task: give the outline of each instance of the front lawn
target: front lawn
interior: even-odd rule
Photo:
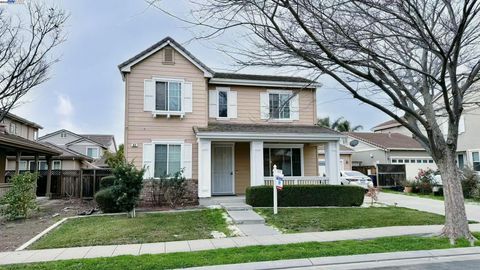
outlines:
[[[71,219],[43,237],[33,244],[30,248],[35,249],[57,248],[66,247],[98,245],[143,243],[185,240],[202,239],[211,238],[210,231],[219,231],[224,233],[228,236],[230,232],[222,215],[224,210],[211,210],[192,211],[169,213],[147,214],[138,214],[136,218],[128,218],[124,215],[120,216],[108,216],[88,217]]]
[[[427,194],[415,193],[408,193],[386,189],[382,189],[381,192],[389,193],[394,194],[409,196],[424,198],[428,199],[432,199],[437,200],[444,201],[444,196],[442,195]],[[466,198],[464,199],[466,203],[472,203],[476,204],[480,203],[480,199],[468,198]]]
[[[204,251],[135,256],[123,256],[107,258],[86,259],[30,264],[23,264],[6,266],[0,269],[36,269],[40,270],[45,269],[53,270],[58,269],[82,269],[86,270],[103,269],[171,269],[199,266],[242,263],[275,260],[347,255],[402,251],[441,249],[456,247],[468,247],[469,243],[464,240],[459,241],[455,246],[451,246],[447,238],[433,237],[420,237],[407,236],[403,237],[390,237],[367,240],[356,240],[329,242],[320,243],[316,242],[295,244],[263,246],[221,249]],[[478,239],[480,234],[474,234]],[[477,240],[476,245],[480,244]]]
[[[274,216],[271,208],[257,208],[254,210],[266,218],[267,223],[272,225],[288,233],[307,232],[326,231],[367,228],[394,226],[425,225],[444,224],[444,216],[400,207],[370,207],[368,208],[280,208],[278,214]]]

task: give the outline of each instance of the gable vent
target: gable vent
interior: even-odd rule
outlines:
[[[173,64],[174,62],[174,52],[173,48],[170,48],[168,47],[164,49],[164,63]]]

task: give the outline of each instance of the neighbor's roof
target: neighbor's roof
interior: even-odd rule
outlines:
[[[293,125],[251,124],[210,124],[206,127],[194,127],[194,131],[196,134],[204,132],[211,132],[234,133],[278,133],[299,134],[303,134],[307,133],[314,134],[323,134],[342,135],[342,134],[334,130],[323,127],[311,125]]]
[[[58,158],[63,159],[75,158],[83,160],[91,161],[94,159],[90,157],[82,154],[78,152],[63,146],[53,144],[49,142],[44,142],[41,144],[47,145],[47,146],[56,150],[60,152],[61,154],[57,156]]]
[[[39,129],[43,129],[43,127],[36,123],[28,120],[12,113],[8,112],[7,113],[5,117],[16,121],[28,126]]]
[[[112,142],[116,148],[114,136],[114,135],[95,134],[81,134],[80,136],[87,138],[98,143],[99,144],[106,146],[107,148],[112,145]]]
[[[34,154],[36,153],[42,155],[59,155],[61,152],[48,146],[31,140],[29,140],[19,136],[6,133],[0,133],[0,146],[6,150],[7,154],[13,151],[20,151],[26,154]]]
[[[378,133],[356,132],[348,132],[347,134],[352,137],[375,146],[385,149],[390,149],[396,150],[400,149],[413,150],[423,150],[424,148],[417,141],[410,137],[399,133]]]
[[[384,122],[378,125],[373,127],[372,129],[373,131],[382,130],[382,129],[394,127],[401,126],[401,124],[396,120],[391,120]]]
[[[270,82],[264,86],[278,86],[283,83],[291,84],[291,87],[316,88],[320,83],[305,78],[292,76],[282,76],[268,75],[248,74],[232,73],[216,72],[211,69],[192,54],[180,44],[170,37],[166,37],[148,48],[122,63],[118,67],[122,74],[130,71],[132,66],[140,62],[149,56],[158,51],[166,46],[171,46],[178,51],[191,62],[204,72],[206,77],[211,78],[210,83],[214,84],[228,84],[250,85],[256,85],[262,82]],[[249,83],[245,84],[247,80]],[[274,84],[275,81],[278,84]]]

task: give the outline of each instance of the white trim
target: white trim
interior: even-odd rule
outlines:
[[[230,88],[228,87],[216,87],[216,97],[217,101],[216,105],[217,115],[216,119],[219,120],[230,120],[229,116],[228,118],[229,112],[228,114],[229,108],[228,107],[229,100],[229,96]],[[219,105],[220,97],[219,92],[225,92],[227,96],[227,105],[226,103],[227,109],[227,116],[225,117],[220,117],[220,110],[219,112],[220,107]]]
[[[303,148],[304,146],[304,144],[274,144],[266,143],[268,144],[264,144],[264,148]]]
[[[182,79],[166,78],[152,76],[152,78],[154,85],[154,111],[153,109],[152,114],[155,118],[157,115],[166,115],[168,119],[171,116],[180,116],[183,118],[184,114],[185,115],[183,98],[184,100],[183,86],[186,80]],[[168,99],[166,100],[167,106],[168,110],[169,109],[170,101],[169,103],[170,96],[170,92],[169,83],[179,83],[180,85],[180,110],[178,111],[162,110],[156,110],[157,106],[156,101],[157,103],[157,97],[156,84],[157,82],[161,82],[166,83],[166,88]]]
[[[243,140],[247,141],[256,140],[267,140],[275,142],[276,141],[283,141],[287,140],[294,141],[323,142],[328,141],[338,141],[345,136],[334,134],[309,134],[287,133],[262,133],[250,132],[246,133],[214,132],[197,132],[196,137],[199,138],[203,138],[223,140]]]
[[[168,175],[169,173],[169,146],[171,145],[180,146],[180,169],[184,169],[184,160],[183,147],[184,141],[182,140],[152,140],[153,147],[153,157],[152,162],[153,172],[151,176],[152,179],[159,179],[159,177],[155,177],[155,146],[158,145],[165,145],[167,146],[167,150],[166,157],[167,155],[167,160],[166,164],[167,168],[166,169]]]
[[[274,89],[267,89],[268,98],[269,112],[269,118],[268,120],[272,122],[293,122],[292,113],[292,104],[291,104],[293,97],[294,99],[294,94],[292,90]],[[275,118],[271,115],[270,114],[270,94],[275,94],[279,95],[279,103],[280,101],[280,95],[289,95],[288,103],[289,113],[289,117],[287,118],[280,118],[281,111],[279,111],[279,118]]]
[[[211,183],[212,191],[212,195],[234,195],[236,194],[235,185],[236,184],[235,179],[235,143],[212,142],[211,145],[212,151],[215,146],[230,146],[232,150],[231,152],[232,154],[232,158],[231,156],[232,162],[232,193],[213,193],[214,188],[213,185],[214,163],[212,158],[211,162],[212,170],[212,178],[210,179]]]
[[[156,140],[152,139],[151,142],[151,143],[156,144],[183,144],[184,142],[184,140],[174,140],[176,139],[168,140],[164,140],[166,139],[160,140]]]
[[[160,50],[166,46],[169,45],[172,47],[183,56],[187,59],[198,68],[204,72],[204,76],[210,78],[214,75],[212,74],[198,63],[195,61],[182,50],[176,46],[169,40],[168,40],[161,44],[155,49],[137,59],[131,63],[130,63],[124,67],[121,68],[121,72],[129,72],[131,71],[131,67],[142,61]]]
[[[319,83],[302,83],[298,82],[278,81],[254,80],[237,79],[217,78],[211,78],[209,81],[210,84],[233,85],[254,86],[277,87],[305,88],[310,89],[314,89],[323,85]]]

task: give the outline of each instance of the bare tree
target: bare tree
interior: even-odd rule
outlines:
[[[468,95],[478,93],[477,89],[470,86],[479,80],[480,63],[479,40],[480,33],[479,20],[480,2],[473,0],[266,0],[209,0],[194,3],[192,17],[185,20],[205,28],[200,37],[211,38],[235,28],[230,34],[237,34],[249,46],[245,49],[235,49],[239,63],[248,66],[293,67],[315,70],[334,79],[357,99],[382,111],[400,123],[413,133],[414,138],[431,154],[441,172],[444,185],[446,220],[442,233],[453,243],[457,239],[465,237],[473,241],[473,237],[469,230],[458,169],[455,161],[459,121]],[[161,3],[155,2],[156,6],[162,9]]]
[[[15,17],[8,15],[5,10],[0,8],[0,121],[2,121],[7,113],[17,104],[20,99],[34,87],[44,82],[48,79],[48,72],[51,67],[57,60],[50,57],[51,51],[64,41],[63,29],[68,16],[61,10],[47,7],[41,4],[33,4],[26,4],[28,11],[27,22],[22,22],[24,17]]]

